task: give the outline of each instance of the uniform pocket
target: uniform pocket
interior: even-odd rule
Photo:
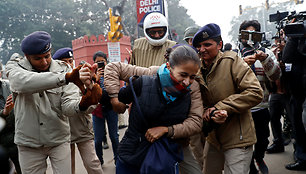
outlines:
[[[61,88],[53,88],[55,89],[46,90],[46,94],[48,97],[50,104],[51,108],[57,112],[61,112],[61,96],[62,92]]]

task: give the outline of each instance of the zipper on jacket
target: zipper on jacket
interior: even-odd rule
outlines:
[[[239,121],[240,131],[240,135],[239,139],[242,140],[243,140],[242,131],[241,123],[240,119],[240,115],[239,117]]]

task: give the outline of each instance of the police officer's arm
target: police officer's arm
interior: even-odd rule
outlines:
[[[55,88],[62,86],[67,84],[66,83],[65,76],[66,72],[44,72],[40,73],[29,71],[23,68],[19,65],[18,64],[16,60],[10,60],[7,62],[6,69],[6,74],[10,82],[11,88],[14,92],[19,93],[35,93]]]
[[[230,116],[233,113],[237,113],[244,112],[260,103],[263,97],[263,91],[258,80],[255,75],[253,71],[249,67],[241,58],[237,57],[236,56],[235,60],[232,65],[232,69],[235,70],[232,75],[234,82],[235,85],[236,83],[236,89],[239,90],[236,94],[233,94],[215,104],[214,106],[218,109],[226,110]]]

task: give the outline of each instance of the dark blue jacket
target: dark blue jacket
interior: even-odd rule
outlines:
[[[180,123],[181,123],[186,119],[188,115],[191,102],[190,94],[189,92],[181,96],[174,101],[168,104],[167,103],[162,94],[161,86],[159,80],[158,76],[142,76],[133,82],[133,84],[143,116],[145,117],[145,121],[141,118],[137,111],[136,107],[133,103],[131,110],[129,118],[129,125],[124,136],[119,145],[118,152],[119,159],[128,164],[139,168],[143,160],[151,143],[147,141],[144,135],[149,128],[153,127],[162,126],[166,126],[166,127]],[[131,88],[127,86],[126,90],[120,91],[118,98],[125,103],[129,103],[133,99],[132,95],[121,95],[125,92],[131,93]]]

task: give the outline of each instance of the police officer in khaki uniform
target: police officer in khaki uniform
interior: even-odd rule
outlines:
[[[205,108],[203,116],[204,123],[202,128],[207,128],[213,115],[215,109],[219,109],[226,110],[228,114],[227,120],[222,124],[213,126],[214,128],[207,136],[204,150],[203,173],[221,173],[224,168],[224,174],[245,174],[249,172],[249,165],[252,158],[253,146],[256,141],[255,129],[250,110],[254,106],[260,103],[263,97],[263,92],[259,82],[250,67],[234,52],[230,51],[223,53],[221,51],[223,43],[221,35],[221,29],[217,24],[211,23],[204,26],[194,35],[193,42],[193,46],[199,50],[199,54],[202,61],[202,66],[197,78],[200,83],[200,87],[202,95],[203,104]]]
[[[93,109],[87,101],[85,96],[81,101],[77,86],[69,82],[79,82],[78,73],[74,70],[70,73],[71,69],[64,62],[52,60],[51,55],[51,37],[47,32],[41,31],[36,31],[25,37],[21,44],[21,48],[26,58],[14,58],[9,60],[6,66],[6,74],[10,82],[15,104],[15,137],[14,141],[18,148],[19,157],[22,173],[41,174],[46,172],[47,166],[46,160],[49,156],[52,165],[53,173],[71,174],[70,147],[70,132],[68,118],[65,116],[75,116],[89,114]]]

